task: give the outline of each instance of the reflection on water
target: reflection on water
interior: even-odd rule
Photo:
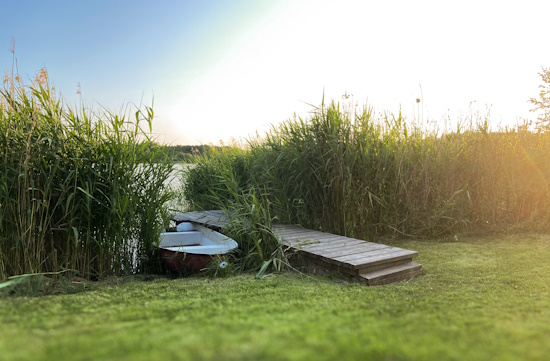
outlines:
[[[183,212],[187,210],[188,205],[183,196],[183,178],[186,171],[191,168],[195,167],[195,164],[186,164],[176,163],[174,165],[174,169],[172,173],[168,178],[165,183],[171,188],[174,193],[174,198],[168,204],[169,209]]]

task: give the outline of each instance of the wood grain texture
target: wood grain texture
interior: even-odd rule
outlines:
[[[303,228],[299,226],[274,224],[272,229],[286,247],[286,250],[292,253],[297,253],[305,260],[310,263],[313,269],[322,269],[336,271],[349,277],[354,280],[371,285],[380,285],[412,278],[422,274],[422,265],[412,262],[412,258],[418,255],[417,251],[408,250],[376,243]],[[229,220],[223,212],[218,210],[213,211],[180,213],[174,214],[173,219],[177,221],[188,221],[198,223],[221,231]]]

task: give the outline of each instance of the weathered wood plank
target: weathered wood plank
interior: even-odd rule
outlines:
[[[417,252],[366,241],[308,229],[295,225],[284,225],[276,224],[271,227],[275,234],[280,237],[287,250],[298,253],[312,265],[339,272],[355,279],[363,279],[368,285],[385,284],[421,274],[421,265],[416,264],[412,265],[412,257],[417,256]],[[201,224],[213,228],[222,229],[229,220],[227,216],[221,211],[207,211],[205,212],[190,212],[183,214],[176,214],[173,218],[179,221],[189,221]]]
[[[306,250],[318,248],[323,248],[333,244],[333,243],[337,242],[342,239],[338,236],[333,237],[319,238],[303,239],[299,239],[290,241],[286,240],[283,240],[283,243],[287,244],[293,247],[298,248],[302,250]]]
[[[406,258],[408,258],[401,254],[395,254],[395,258],[389,257],[386,255],[381,255],[377,257],[373,257],[367,262],[363,260],[359,262],[354,261],[350,262],[343,262],[332,258],[317,254],[300,251],[298,252],[306,257],[313,258],[326,262],[338,267],[348,269],[352,272],[357,273],[358,270],[366,267],[370,267],[380,265],[386,263],[398,261]]]
[[[360,243],[353,245],[320,250],[317,253],[315,250],[309,251],[313,253],[321,254],[326,257],[335,258],[351,255],[372,251],[389,248],[390,247],[385,245],[379,244],[369,244],[365,245]]]
[[[364,242],[359,240],[347,239],[342,239],[340,238],[329,242],[313,245],[305,249],[306,251],[311,252],[329,252],[334,249],[352,248],[368,247],[369,245]]]
[[[303,247],[299,249],[309,252],[324,250],[329,250],[334,248],[338,248],[350,246],[360,244],[363,242],[359,240],[347,239],[343,239],[339,236],[335,238],[329,238],[319,241],[321,242],[315,243],[311,242]]]
[[[340,236],[324,233],[298,233],[291,235],[281,234],[275,233],[280,236],[282,241],[288,243],[294,244],[307,243],[326,243],[334,240],[341,239],[343,238]]]
[[[203,212],[189,212],[187,213],[178,213],[173,216],[173,219],[180,221],[193,221],[198,223],[213,222],[222,222],[222,223],[226,221],[225,217],[222,218],[222,215],[218,214],[210,214]]]
[[[350,268],[342,267],[339,265],[330,263],[320,258],[312,257],[308,255],[301,255],[302,262],[305,262],[308,270],[309,271],[316,274],[337,273],[343,275],[352,279],[357,277],[358,271]]]
[[[386,246],[388,247],[378,248],[365,249],[361,252],[358,252],[350,255],[346,255],[334,257],[337,260],[343,262],[350,262],[357,259],[366,259],[378,256],[383,254],[397,252],[403,249],[399,248],[392,247]]]
[[[407,250],[400,250],[395,252],[387,253],[372,257],[355,259],[345,263],[353,267],[351,268],[357,269],[362,267],[376,265],[382,263],[386,263],[392,261],[396,261],[402,259],[410,259],[417,254],[416,252]]]
[[[363,273],[359,275],[360,278],[365,279],[368,285],[372,286],[377,285],[381,285],[401,280],[409,279],[416,276],[420,275],[422,266],[419,264],[412,262],[407,263],[396,266],[373,272],[363,274]]]
[[[390,260],[386,262],[382,263],[374,264],[370,264],[364,265],[355,269],[354,268],[354,273],[358,275],[362,273],[367,273],[377,271],[383,269],[390,268],[398,265],[405,264],[411,262],[411,258],[403,258],[399,259],[395,260]]]
[[[422,265],[413,262],[406,263],[380,270],[366,273],[360,273],[360,276],[370,281],[375,279],[379,279],[390,278],[397,275],[400,273],[405,274],[420,269]]]
[[[298,226],[285,226],[275,225],[272,227],[274,231],[282,233],[286,233],[299,232],[307,231],[308,230]]]
[[[315,231],[310,233],[304,232],[298,232],[290,234],[284,234],[278,233],[283,240],[287,241],[291,241],[301,239],[321,239],[326,238],[331,236],[330,234],[326,234],[321,232],[315,232]]]
[[[303,227],[298,225],[292,225],[278,224],[274,224],[273,227],[275,229],[307,229]]]
[[[305,251],[298,251],[298,253],[299,253],[305,257],[313,259],[314,258],[321,261],[332,264],[334,266],[336,266],[340,268],[345,268],[350,270],[350,272],[356,272],[355,270],[356,268],[352,264],[339,261],[329,257],[326,257],[322,255],[309,252]]]

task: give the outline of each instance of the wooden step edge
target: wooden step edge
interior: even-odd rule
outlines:
[[[311,273],[321,273],[317,271],[322,269],[330,273],[338,273],[353,278],[357,278],[357,271],[347,265],[337,262],[330,262],[331,260],[316,256],[306,252],[298,251],[295,249],[287,249],[286,254],[290,261],[296,263],[293,265],[297,267],[306,266],[309,273],[312,270],[317,270]]]
[[[407,263],[371,272],[358,274],[360,278],[365,280],[368,286],[381,285],[386,284],[402,280],[410,279],[414,277],[418,276],[422,274],[422,265],[414,262]]]
[[[418,254],[416,251],[403,250],[399,252],[399,255],[393,255],[390,253],[368,258],[356,264],[352,264],[348,262],[343,262],[332,258],[317,254],[310,253],[304,250],[301,250],[290,247],[286,249],[287,252],[299,254],[309,259],[314,258],[321,262],[325,262],[336,266],[340,269],[349,269],[347,272],[356,275],[361,271],[365,269],[371,269],[376,266],[381,266],[389,264],[394,264],[407,263],[413,260],[411,259]]]
[[[365,265],[361,268],[354,270],[356,275],[365,274],[389,268],[400,265],[412,263],[413,259],[412,257],[408,257],[406,258],[402,258],[395,260],[390,260],[389,262],[374,264],[375,265],[367,264]]]
[[[356,261],[351,265],[353,269],[358,270],[382,264],[392,263],[397,261],[410,260],[415,257],[418,256],[418,252],[410,250],[402,249],[401,250],[389,253],[383,254],[379,256],[366,258],[364,260],[360,259]]]
[[[418,269],[420,270],[412,271],[408,274],[404,274],[393,277],[372,281],[366,285],[370,286],[379,286],[398,282],[405,281],[409,281],[413,279],[422,275],[422,269]]]

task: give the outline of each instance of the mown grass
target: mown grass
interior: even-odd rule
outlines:
[[[0,300],[0,348],[3,360],[85,360],[89,359],[122,360],[170,359],[175,360],[367,360],[545,360],[550,350],[547,339],[550,329],[550,236],[532,235],[489,238],[466,238],[459,236],[459,240],[395,241],[396,245],[419,251],[417,261],[423,264],[425,275],[412,281],[371,288],[339,280],[284,273],[261,279],[245,274],[222,279],[201,278],[155,279],[149,283],[136,280],[119,284],[116,279],[95,284],[92,290],[76,294],[28,298],[9,298]]]

